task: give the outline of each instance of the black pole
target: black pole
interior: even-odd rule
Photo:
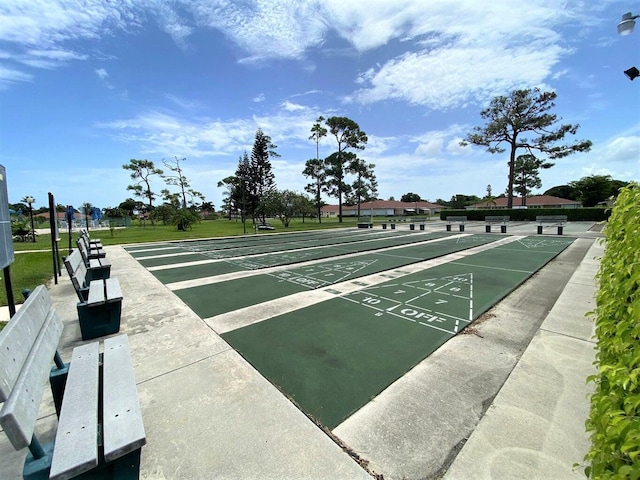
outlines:
[[[73,207],[70,205],[67,206],[66,215],[68,230],[68,253],[71,254],[73,250],[72,247],[72,217]]]
[[[36,236],[35,238],[36,233],[34,227],[33,210],[32,203],[29,203],[30,213],[31,228],[32,238],[32,242],[35,243],[36,241]]]
[[[5,279],[5,284],[10,317],[14,316],[16,312],[15,301],[13,294],[11,278],[10,271],[10,267],[6,266],[3,270],[3,274]]]
[[[49,210],[50,228],[52,252],[53,267],[54,279],[54,284],[58,285],[58,277],[60,274],[60,262],[58,256],[58,252],[57,243],[59,240],[58,236],[57,221],[56,215],[54,198],[52,194],[48,193]]]

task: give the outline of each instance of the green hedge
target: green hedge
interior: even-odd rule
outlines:
[[[472,210],[442,210],[440,213],[441,220],[445,220],[447,216],[466,216],[469,221],[484,221],[485,216],[505,215],[510,217],[511,221],[535,221],[537,215],[567,215],[569,221],[593,221],[597,222],[606,220],[610,214],[610,209],[599,207],[597,208],[578,208],[574,209],[552,208],[510,209],[494,209]]]
[[[591,410],[586,425],[591,437],[592,446],[585,458],[590,464],[585,470],[586,475],[598,479],[640,479],[640,258],[640,186],[636,183],[622,189],[605,229],[606,247],[598,273],[599,289],[596,298],[596,327],[597,345],[596,364],[599,372],[587,380],[595,383],[595,392],[591,399]]]

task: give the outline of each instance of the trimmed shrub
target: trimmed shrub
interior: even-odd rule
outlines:
[[[607,220],[610,214],[610,210],[600,207],[592,208],[578,208],[574,209],[552,208],[510,209],[493,209],[471,210],[442,210],[440,213],[440,219],[445,220],[447,216],[466,216],[469,221],[484,221],[485,217],[499,215],[509,216],[512,221],[535,221],[536,216],[547,215],[566,215],[569,221],[592,221],[597,222]]]
[[[631,184],[621,190],[604,231],[607,244],[598,275],[599,287],[596,298],[597,374],[587,379],[595,383],[595,392],[591,398],[590,416],[586,423],[587,431],[591,433],[592,447],[584,459],[591,464],[584,470],[587,476],[598,479],[640,479],[640,264],[640,185]]]

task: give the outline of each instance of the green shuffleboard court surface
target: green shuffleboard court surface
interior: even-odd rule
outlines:
[[[223,334],[226,341],[305,412],[327,427],[333,429],[527,279],[572,243],[574,239],[527,237],[522,239],[419,272],[395,279]]]
[[[316,260],[372,250],[416,243],[443,237],[451,235],[442,232],[419,235],[404,234],[365,239],[360,239],[357,243],[352,239],[341,241],[339,245],[328,243],[298,250],[280,251],[263,255],[253,255],[249,257],[230,259],[217,262],[178,266],[173,268],[167,268],[176,263],[170,258],[166,264],[166,268],[150,270],[164,284],[247,270],[252,270]],[[265,248],[261,248],[258,253],[264,253]],[[291,245],[292,249],[296,245]]]
[[[481,234],[457,237],[379,252],[364,253],[347,259],[338,259],[302,267],[294,267],[269,274],[255,275],[213,284],[206,284],[173,291],[202,318],[208,318],[242,308],[307,290],[325,287],[340,282],[434,258],[473,247],[493,242],[502,237]]]

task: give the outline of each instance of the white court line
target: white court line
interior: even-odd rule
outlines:
[[[499,267],[487,266],[483,265],[469,264],[457,261],[453,261],[454,264],[479,268],[484,268],[488,269],[504,271],[516,273],[522,273],[531,274],[535,273],[535,271],[531,271],[512,269]]]

